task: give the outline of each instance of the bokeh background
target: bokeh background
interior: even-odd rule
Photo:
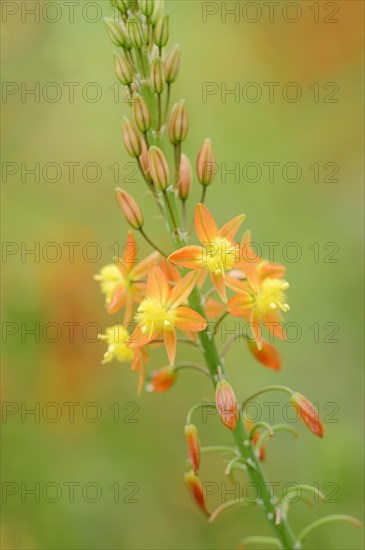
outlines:
[[[109,15],[108,1],[75,3],[73,22],[63,1],[36,19],[24,12],[37,2],[3,2],[2,62],[3,96],[2,152],[3,240],[3,394],[2,447],[3,513],[2,549],[96,549],[233,548],[243,536],[269,533],[265,520],[255,508],[235,508],[210,527],[192,504],[182,482],[186,459],[183,428],[186,410],[203,398],[212,399],[211,387],[199,374],[184,372],[169,393],[136,395],[136,375],[124,364],[99,365],[105,346],[95,341],[96,328],[111,325],[93,275],[113,257],[117,245],[123,246],[127,227],[113,200],[116,183],[134,194],[143,208],[148,229],[166,250],[171,246],[139,177],[131,176],[132,168],[121,144],[120,123],[129,106],[117,97],[112,58],[113,47],[105,33],[100,15]],[[315,483],[331,500],[311,508],[302,503],[294,504],[289,515],[297,531],[312,519],[331,513],[347,513],[362,518],[363,476],[363,308],[362,265],[363,225],[363,3],[355,1],[320,3],[299,2],[303,14],[295,24],[287,21],[295,12],[283,12],[282,2],[271,23],[263,2],[257,12],[245,10],[244,2],[209,3],[215,13],[203,21],[204,2],[183,0],[166,2],[171,18],[170,46],[179,41],[183,51],[183,64],[172,98],[185,97],[189,105],[191,128],[184,150],[193,160],[204,137],[211,136],[221,169],[206,201],[221,223],[243,211],[257,243],[278,242],[274,260],[287,263],[291,309],[285,320],[300,324],[302,334],[298,341],[279,344],[285,369],[279,374],[257,365],[241,343],[227,355],[226,368],[242,399],[263,384],[283,383],[296,388],[316,402],[328,424],[328,433],[322,442],[301,427],[299,441],[281,433],[268,444],[267,472],[282,487],[287,482]],[[363,531],[345,523],[321,528],[308,539],[307,548],[363,549]],[[202,479],[219,483],[218,492],[208,500],[211,508],[226,498],[222,489],[224,461],[214,455],[204,460]],[[243,86],[254,81],[262,91],[262,99],[254,103],[229,96],[222,102],[221,87]],[[200,428],[203,443],[229,443],[230,437],[214,417]],[[263,171],[259,182],[246,175],[222,177],[222,162],[230,169],[238,162],[242,171],[249,162],[258,163]],[[280,92],[289,81],[301,86],[302,98],[296,103],[284,100]],[[295,183],[282,175],[282,169],[289,161],[301,165],[302,177]],[[203,82],[216,82],[219,92],[202,101]],[[166,363],[163,350],[156,350],[150,365],[155,368]],[[271,183],[264,162],[281,163]],[[302,258],[289,262],[294,250],[285,248],[290,241],[298,244]],[[223,5],[240,7],[239,15],[223,17]],[[264,82],[279,82],[271,103]],[[179,358],[199,358],[191,349],[180,349]],[[25,172],[39,162],[40,178]],[[23,493],[39,484],[40,498]],[[74,421],[70,421],[68,403],[76,403]],[[261,400],[284,403],[279,393]],[[67,83],[78,83],[71,102]],[[68,486],[76,482],[74,500],[70,502]],[[76,163],[74,179],[69,177],[68,163]],[[39,85],[39,97],[23,93]],[[145,242],[139,241],[141,255],[150,252]],[[200,193],[196,181],[190,208]],[[24,412],[39,406],[39,417]],[[51,101],[55,89],[62,90],[59,99]],[[73,258],[67,243],[76,243]],[[318,163],[318,179],[310,167]],[[39,250],[36,255],[24,254],[27,249]],[[119,501],[114,503],[116,487],[120,489]],[[89,164],[98,163],[100,174]]]

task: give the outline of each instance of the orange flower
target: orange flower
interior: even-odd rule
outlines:
[[[143,260],[138,262],[136,253],[137,247],[133,234],[129,231],[126,245],[124,248],[123,258],[114,263],[103,267],[98,275],[94,275],[94,279],[100,282],[102,292],[105,294],[107,310],[111,315],[126,305],[124,324],[129,322],[133,314],[133,308],[135,302],[139,303],[145,291],[146,282],[142,280],[146,277],[152,265],[156,263],[159,257],[157,252],[152,253]]]
[[[171,288],[165,275],[159,267],[154,267],[150,272],[147,280],[146,297],[141,303],[137,310],[135,318],[138,324],[131,338],[131,348],[137,348],[146,345],[160,336],[163,337],[170,365],[174,364],[176,352],[176,328],[183,331],[196,332],[204,330],[207,325],[206,319],[190,308],[181,305],[188,297],[196,283],[197,275],[192,272],[182,278]]]
[[[205,269],[209,271],[211,276],[212,281],[219,295],[224,302],[227,302],[225,282],[226,272],[236,267],[244,267],[245,263],[240,256],[240,248],[238,244],[233,241],[234,236],[245,218],[243,214],[235,217],[219,229],[212,215],[209,211],[203,204],[199,203],[196,207],[194,222],[196,234],[201,243],[201,246],[195,245],[186,246],[174,252],[169,256],[168,260],[176,264],[192,270],[198,270]]]
[[[303,423],[316,435],[322,439],[324,435],[324,425],[315,406],[306,398],[301,394],[295,391],[291,396],[291,402],[298,412]]]
[[[269,330],[275,336],[282,339],[286,338],[285,332],[281,324],[280,310],[286,312],[290,309],[286,301],[285,290],[289,287],[289,283],[281,278],[285,272],[284,266],[263,261],[257,265],[255,270],[250,270],[247,274],[247,280],[243,281],[227,275],[227,286],[239,293],[230,299],[227,305],[227,310],[231,315],[248,319],[258,348],[262,350],[262,339],[260,327],[261,321]]]

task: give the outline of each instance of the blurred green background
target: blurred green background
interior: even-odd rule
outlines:
[[[130,177],[132,169],[121,142],[120,123],[129,106],[116,94],[111,45],[99,16],[109,14],[108,1],[75,3],[73,23],[69,19],[70,8],[62,2],[40,15],[39,21],[24,12],[37,2],[3,2],[2,62],[3,96],[2,152],[3,238],[3,401],[2,444],[3,516],[2,549],[90,549],[233,548],[243,536],[270,533],[264,517],[254,508],[235,508],[210,526],[194,507],[184,487],[185,449],[183,427],[187,410],[202,398],[213,399],[210,385],[196,373],[183,372],[175,386],[165,394],[136,396],[136,375],[124,364],[99,365],[105,346],[95,341],[96,327],[113,323],[104,311],[103,300],[92,276],[114,256],[116,243],[124,244],[127,227],[112,197],[117,183],[133,193],[143,208],[149,231],[165,250],[172,246],[138,175]],[[289,514],[296,531],[315,518],[331,513],[347,513],[362,518],[363,482],[363,298],[361,253],[363,242],[363,2],[314,3],[299,2],[303,14],[295,24],[285,20],[283,2],[271,23],[265,3],[257,2],[262,12],[241,11],[245,3],[208,3],[216,13],[203,22],[204,3],[186,0],[166,2],[171,18],[170,45],[181,43],[184,62],[172,97],[187,99],[190,115],[190,133],[184,149],[193,161],[204,137],[211,136],[220,169],[215,183],[209,190],[207,204],[221,224],[242,211],[257,243],[278,242],[274,259],[288,265],[290,311],[285,321],[300,324],[302,334],[297,342],[279,343],[285,366],[280,374],[263,368],[248,355],[243,343],[233,347],[225,365],[241,399],[262,385],[276,383],[291,385],[317,403],[329,429],[322,442],[300,426],[299,441],[283,433],[268,443],[267,473],[281,488],[288,482],[314,483],[332,500],[309,509],[304,502],[293,505]],[[363,531],[345,523],[322,528],[307,539],[306,548],[363,549]],[[214,455],[204,458],[202,479],[219,483],[207,505],[212,507],[224,499],[224,460]],[[229,443],[230,435],[214,417],[200,428],[203,444]],[[263,92],[258,102],[221,96],[222,86],[243,88],[251,81]],[[291,81],[302,88],[302,98],[296,103],[283,99],[281,90]],[[291,162],[300,165],[303,175],[296,183],[283,176],[283,166]],[[302,254],[298,262],[287,261],[289,242],[296,242]],[[236,182],[232,174],[222,178],[222,162],[231,170],[237,162],[243,171]],[[164,350],[155,350],[149,368],[156,368],[166,363]],[[202,102],[202,86],[215,81],[219,91]],[[259,181],[245,171],[249,162],[258,163],[263,172]],[[223,6],[240,5],[239,15],[223,17]],[[280,162],[273,183],[269,181],[267,162]],[[180,348],[178,359],[199,358],[195,351]],[[267,82],[277,82],[274,100],[269,102]],[[24,173],[39,162],[40,178]],[[39,483],[40,498],[23,494]],[[40,416],[24,415],[25,409],[39,406]],[[201,193],[196,182],[189,212]],[[277,393],[261,400],[285,403]],[[76,403],[74,422],[70,420],[68,403]],[[68,496],[71,482],[77,483],[73,503]],[[38,85],[39,97],[23,94]],[[69,163],[74,163],[75,178],[69,178]],[[150,251],[140,240],[141,255]],[[87,165],[97,162],[100,174]],[[75,243],[74,259],[69,254],[71,243]],[[318,179],[310,167],[318,163]],[[34,327],[39,337],[26,332]],[[24,254],[35,247],[37,255]],[[68,336],[74,322],[74,339]],[[280,407],[274,420],[281,421]],[[74,102],[68,92],[74,86]]]

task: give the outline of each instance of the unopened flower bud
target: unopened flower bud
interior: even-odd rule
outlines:
[[[163,12],[164,8],[164,0],[155,0],[155,6],[150,18],[152,26],[155,27],[159,19]]]
[[[154,40],[155,44],[161,48],[167,45],[169,34],[169,16],[165,13],[159,18],[155,27]]]
[[[248,342],[248,348],[252,355],[262,364],[267,367],[277,371],[281,370],[282,364],[281,357],[274,345],[262,339],[262,345],[261,349],[258,349],[257,343],[252,341]]]
[[[142,26],[140,21],[137,17],[133,17],[128,19],[127,26],[128,33],[131,43],[133,47],[139,50],[141,49],[145,41]]]
[[[158,58],[154,58],[151,64],[150,78],[152,90],[159,95],[163,93],[165,86],[165,77],[164,73],[163,64],[161,58],[157,57]]]
[[[115,21],[111,18],[105,16],[104,22],[106,29],[110,39],[116,46],[126,48],[124,49],[129,50],[131,46],[128,34],[125,26],[122,21]]]
[[[192,184],[192,168],[190,162],[188,158],[184,153],[181,156],[179,177],[178,186],[178,192],[179,198],[183,201],[187,200],[188,196],[189,196]]]
[[[117,202],[121,209],[127,221],[131,227],[138,230],[142,228],[144,224],[143,216],[141,210],[132,196],[122,189],[118,188],[116,191],[116,198]]]
[[[172,367],[168,366],[160,369],[152,373],[146,390],[156,393],[162,393],[166,391],[176,382],[177,376],[177,371],[172,368]]]
[[[208,516],[210,515],[207,509],[205,501],[205,497],[202,485],[199,478],[193,471],[189,471],[184,474],[184,479],[186,486],[190,493],[194,501],[203,513]]]
[[[133,108],[134,118],[138,128],[143,133],[147,132],[151,125],[151,119],[149,111],[146,103],[143,98],[139,94],[135,94],[133,98]]]
[[[188,133],[189,125],[188,113],[185,100],[181,100],[173,106],[169,120],[168,129],[170,142],[173,144],[182,143],[186,138]]]
[[[315,406],[306,398],[301,394],[295,391],[291,396],[290,400],[293,405],[297,410],[300,416],[300,420],[316,435],[321,438],[324,436],[324,425]]]
[[[180,65],[181,55],[181,49],[179,44],[176,44],[167,56],[164,62],[164,66],[166,82],[170,84],[176,80]]]
[[[122,125],[123,138],[124,144],[127,151],[130,156],[136,158],[140,156],[142,151],[141,140],[137,130],[132,122],[126,117],[124,117],[123,126]]]
[[[196,427],[193,423],[185,426],[184,430],[187,447],[188,457],[190,463],[195,473],[197,473],[199,469],[200,463],[200,449],[201,447],[198,432]]]
[[[112,2],[114,7],[117,8],[120,13],[125,14],[126,14],[129,8],[129,4],[128,0],[113,0]]]
[[[215,399],[217,408],[222,420],[223,424],[231,430],[235,428],[238,421],[239,415],[239,409],[237,401],[235,395],[231,386],[227,380],[219,380],[216,386],[216,390]]]
[[[216,171],[216,166],[214,153],[212,147],[211,141],[208,137],[204,142],[199,152],[197,160],[197,174],[199,182],[204,186],[208,186],[213,182]]]
[[[141,11],[146,17],[150,17],[152,14],[154,10],[155,5],[155,1],[153,0],[141,0],[140,3],[140,7]]]
[[[128,86],[132,83],[133,79],[133,71],[131,66],[124,54],[120,51],[116,51],[114,55],[115,72],[118,79],[124,86]]]
[[[141,168],[146,179],[151,183],[153,183],[150,173],[149,163],[148,156],[148,152],[147,147],[144,140],[142,138],[141,142],[142,150],[140,157],[139,155],[139,160]]]
[[[162,191],[165,191],[169,184],[169,180],[170,176],[169,167],[166,159],[162,151],[157,146],[152,146],[149,150],[148,155],[150,171],[152,179],[156,187]]]

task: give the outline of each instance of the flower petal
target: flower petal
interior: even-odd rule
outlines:
[[[214,286],[218,294],[224,303],[228,302],[227,301],[227,296],[226,292],[225,279],[222,274],[218,275],[214,274],[216,273],[211,272],[211,278]]]
[[[167,354],[169,360],[170,366],[173,366],[175,361],[176,353],[176,343],[177,341],[176,332],[173,328],[169,330],[164,330],[164,341]]]
[[[154,298],[158,300],[161,305],[165,304],[168,298],[169,294],[169,288],[168,283],[166,277],[163,272],[159,267],[153,267],[149,273],[147,283],[147,296],[150,298]]]
[[[126,289],[124,285],[121,285],[116,287],[113,293],[110,301],[107,307],[107,313],[112,314],[116,312],[121,308],[123,307],[126,301]]]
[[[175,287],[173,287],[170,293],[167,303],[168,307],[177,307],[186,300],[186,299],[190,294],[192,290],[195,285],[198,278],[198,273],[193,271],[183,277],[180,281],[176,283]]]
[[[287,338],[286,333],[280,321],[280,317],[275,313],[271,313],[273,314],[266,314],[263,320],[263,323],[269,331],[270,334],[275,337],[284,340]]]
[[[224,225],[222,227],[219,231],[219,235],[223,238],[225,238],[231,241],[233,240],[237,231],[243,222],[245,218],[245,214],[242,214],[235,217],[228,222]]]
[[[199,314],[192,309],[188,307],[183,306],[179,306],[176,310],[176,315],[175,326],[179,329],[183,331],[190,331],[197,332],[201,331],[205,329],[207,325],[207,321]]]
[[[141,347],[150,343],[157,337],[159,333],[155,332],[150,336],[148,332],[146,333],[142,332],[142,325],[138,324],[129,339],[128,343],[129,347],[133,349]]]
[[[173,253],[168,257],[168,261],[186,268],[191,269],[201,269],[203,266],[202,260],[203,256],[203,247],[195,245],[190,245],[181,248]]]
[[[132,271],[129,278],[136,279],[141,279],[145,277],[148,273],[150,269],[153,265],[156,265],[161,255],[157,252],[153,252],[153,253],[149,255],[145,258],[139,262],[134,264]]]
[[[207,244],[215,240],[218,235],[218,228],[214,218],[206,206],[201,203],[198,203],[195,210],[194,223],[195,229],[197,236],[201,243]]]
[[[123,256],[122,261],[126,268],[127,272],[130,272],[134,265],[138,262],[137,255],[138,248],[133,234],[131,231],[128,231],[127,242],[123,249]]]
[[[231,298],[228,302],[227,307],[227,311],[233,316],[239,317],[250,318],[252,310],[252,302],[251,297],[242,293]]]
[[[240,280],[233,276],[229,274],[226,274],[225,279],[226,285],[232,290],[236,292],[247,292],[249,288],[249,287],[248,283],[244,280]]]

